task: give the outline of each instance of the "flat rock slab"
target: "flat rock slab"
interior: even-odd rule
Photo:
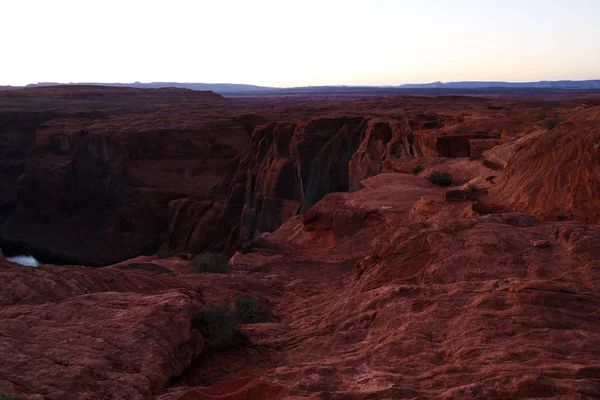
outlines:
[[[0,351],[3,360],[0,364],[0,386],[12,391],[44,395],[44,399],[144,399],[164,387],[170,378],[181,373],[203,349],[202,335],[192,328],[192,321],[199,304],[191,292],[173,290],[153,295],[143,295],[135,293],[99,293],[75,297],[64,301],[38,305],[14,305],[0,309]]]

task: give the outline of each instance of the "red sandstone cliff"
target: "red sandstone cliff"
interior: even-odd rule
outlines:
[[[327,193],[357,189],[361,180],[382,172],[413,169],[416,165],[434,165],[445,157],[477,156],[495,143],[480,140],[506,140],[539,129],[544,120],[572,105],[500,102],[456,97],[425,99],[406,97],[341,103],[297,105],[275,108],[271,104],[235,102],[213,94],[174,89],[152,90],[88,87],[62,87],[3,92],[4,107],[12,106],[16,98],[40,113],[32,117],[7,117],[6,129],[14,139],[5,142],[3,154],[13,154],[13,162],[7,156],[1,179],[5,187],[3,219],[0,234],[6,244],[32,248],[39,253],[73,262],[100,265],[159,250],[162,255],[209,250],[228,251],[259,233],[273,231],[291,217],[308,209]],[[408,160],[402,168],[397,160]]]
[[[185,91],[153,90],[132,92],[128,90],[111,91],[61,88],[46,95],[60,107],[65,96],[79,100],[83,109],[98,108],[103,111],[82,111],[60,110],[60,116],[40,124],[35,118],[28,119],[25,127],[9,121],[9,128],[34,141],[31,151],[20,151],[21,163],[27,158],[19,181],[12,190],[13,213],[7,216],[0,230],[0,235],[4,241],[31,247],[42,253],[79,263],[101,265],[156,251],[165,240],[170,220],[167,210],[170,202],[176,199],[214,203],[223,200],[215,191],[227,169],[228,163],[248,145],[248,134],[238,122],[225,118],[207,118],[213,107],[222,107],[223,99],[218,95]],[[98,97],[97,104],[87,104],[85,99]],[[14,179],[13,175],[7,174],[6,180]],[[122,102],[132,108],[123,109]]]

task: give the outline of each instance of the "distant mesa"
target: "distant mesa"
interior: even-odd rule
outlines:
[[[402,88],[437,88],[460,89],[504,88],[512,88],[553,89],[566,89],[591,90],[600,89],[600,80],[585,80],[581,81],[562,80],[558,81],[517,82],[491,81],[473,81],[451,82],[446,83],[438,82],[423,84],[407,84],[398,86]]]
[[[27,87],[39,87],[48,86],[71,85],[112,86],[118,87],[149,88],[180,88],[196,90],[209,91],[224,95],[256,95],[279,94],[336,93],[361,92],[372,91],[404,94],[408,90],[434,89],[449,90],[517,89],[558,90],[600,90],[600,79],[598,80],[587,80],[575,81],[569,80],[525,82],[483,81],[467,81],[443,83],[439,81],[430,83],[418,84],[406,84],[395,86],[355,86],[341,85],[292,87],[286,88],[228,83],[195,83],[173,82],[158,82],[142,83],[138,81],[131,83],[105,83],[89,82],[73,83],[43,82],[27,85]],[[12,87],[0,87],[0,89],[8,89]]]
[[[147,89],[170,88],[190,89],[204,91],[212,91],[220,94],[231,93],[240,93],[258,91],[276,91],[282,89],[276,88],[242,84],[220,83],[193,83],[171,82],[158,82],[142,83],[137,81],[133,83],[109,83],[87,82],[70,83],[48,82],[42,82],[25,86],[28,87],[66,86],[70,85],[95,86],[123,87]]]

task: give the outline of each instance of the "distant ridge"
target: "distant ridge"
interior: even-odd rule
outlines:
[[[394,86],[347,86],[343,85],[325,86],[310,86],[285,88],[226,83],[193,83],[171,82],[157,82],[143,83],[139,82],[129,83],[95,83],[91,82],[71,83],[43,82],[28,85],[25,87],[37,87],[71,85],[82,85],[145,88],[163,88],[170,87],[196,90],[211,91],[223,95],[251,95],[309,93],[334,93],[363,92],[375,89],[379,92],[393,92],[405,89],[511,89],[545,89],[568,90],[600,90],[600,80],[584,80],[578,81],[561,80],[557,81],[517,82],[488,81],[438,82],[420,84],[406,84]],[[4,87],[7,89],[16,87]]]
[[[561,80],[557,81],[518,82],[486,81],[474,81],[452,82],[444,83],[438,82],[423,84],[408,84],[396,86],[400,88],[437,88],[460,89],[500,88],[525,88],[548,89],[566,89],[589,90],[600,89],[600,80],[586,80],[580,81]]]
[[[129,83],[104,83],[88,82],[68,83],[46,82],[39,82],[41,83],[27,85],[26,87],[42,87],[53,86],[74,85],[97,86],[122,87],[127,87],[151,89],[164,88],[168,87],[207,91],[212,91],[220,94],[227,93],[238,93],[271,90],[279,90],[279,88],[275,88],[260,86],[243,84],[221,83],[193,83],[171,82],[157,82],[143,83],[139,82]]]

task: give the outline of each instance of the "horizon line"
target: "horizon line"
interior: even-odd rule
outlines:
[[[0,86],[8,87],[21,88],[40,85],[84,85],[88,84],[99,85],[108,85],[117,84],[121,85],[150,84],[190,84],[213,85],[228,85],[251,86],[263,88],[284,89],[288,89],[310,87],[357,87],[390,88],[399,87],[407,85],[425,85],[440,84],[444,85],[451,84],[467,83],[480,84],[484,83],[505,84],[551,83],[556,82],[592,82],[596,81],[600,82],[600,77],[593,79],[554,79],[513,81],[495,80],[471,80],[449,81],[411,82],[396,84],[335,84],[282,86],[272,86],[249,83],[223,82],[182,81],[169,80],[145,81],[134,81],[130,82],[122,81],[79,81],[75,82],[55,81],[40,81],[23,85],[5,84],[0,84]]]

